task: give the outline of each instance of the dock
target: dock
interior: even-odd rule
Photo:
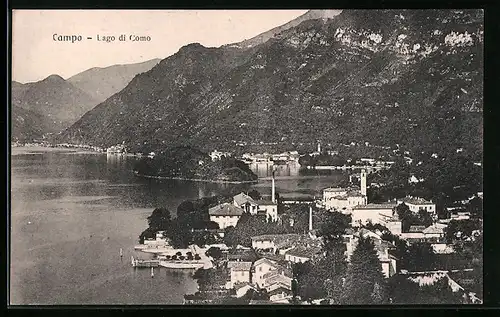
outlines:
[[[159,267],[159,262],[161,261],[154,259],[149,260],[139,259],[135,259],[133,256],[131,259],[131,263],[133,267],[142,268],[152,268]]]

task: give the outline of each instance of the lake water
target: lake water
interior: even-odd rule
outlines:
[[[235,190],[247,191],[252,187],[265,194],[270,192],[270,181],[263,180],[254,185],[228,185],[172,180],[160,181],[138,178],[131,171],[135,158],[46,150],[34,153],[26,150],[14,148],[11,158],[10,277],[10,304],[47,304],[67,305],[78,304],[182,304],[183,294],[196,292],[196,283],[191,277],[192,271],[169,270],[162,268],[156,269],[155,277],[151,278],[149,269],[133,269],[130,263],[131,255],[147,258],[144,253],[138,254],[132,247],[138,243],[138,236],[147,226],[147,218],[154,208],[162,206],[168,208],[174,216],[176,208],[183,201]],[[338,173],[327,175],[304,175],[295,167],[282,167],[281,176],[294,176],[276,182],[278,192],[293,192],[316,191],[335,184],[343,176]],[[119,255],[119,249],[123,248],[123,260]],[[271,175],[258,172],[261,177]]]

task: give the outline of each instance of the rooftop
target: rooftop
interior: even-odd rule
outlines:
[[[252,262],[234,261],[230,261],[227,263],[227,267],[235,271],[250,271],[252,264]]]
[[[326,188],[322,191],[327,192],[344,192],[348,190],[347,188],[336,187],[332,187],[330,188]]]
[[[410,232],[423,232],[426,228],[425,226],[417,225],[412,225],[414,226],[410,226],[409,231]]]
[[[270,205],[276,205],[278,204],[269,200],[258,200],[256,203],[261,206]]]
[[[358,205],[353,207],[354,210],[372,210],[387,209],[391,209],[391,210],[397,206],[397,204],[389,203],[382,204],[378,204],[370,203],[372,204],[362,205]]]
[[[422,198],[414,197],[406,197],[398,200],[401,202],[403,202],[407,204],[418,205],[425,205],[434,204],[430,201],[426,200]]]
[[[249,196],[242,192],[243,193],[238,194],[233,197],[234,202],[240,206],[246,204],[246,203],[255,204],[255,201]]]
[[[286,252],[285,254],[293,256],[296,256],[306,258],[310,258],[321,251],[321,249],[317,247],[312,247],[308,248],[304,246],[298,246]]]
[[[219,205],[218,205],[209,209],[209,215],[212,216],[241,216],[244,212],[241,208],[237,207],[232,204],[228,203],[224,203]]]
[[[425,234],[442,234],[444,233],[444,229],[448,226],[447,225],[438,223],[436,223],[424,229],[423,232]]]

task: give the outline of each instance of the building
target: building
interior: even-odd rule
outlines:
[[[309,235],[301,234],[276,234],[272,235],[263,235],[252,237],[252,247],[256,250],[268,250],[274,253],[284,253],[289,250],[301,243],[311,242],[312,240]]]
[[[280,265],[276,262],[268,259],[266,258],[262,258],[256,261],[255,261],[252,267],[252,283],[262,289],[265,282],[265,281],[264,277],[267,273],[281,269]]]
[[[256,215],[259,208],[259,205],[254,201],[252,197],[249,196],[242,192],[242,193],[238,194],[233,197],[233,204],[236,206],[253,215]]]
[[[382,224],[386,223],[386,218],[395,216],[394,209],[397,205],[395,204],[387,203],[385,204],[372,204],[360,205],[354,206],[351,213],[352,219],[352,226],[357,227],[362,225],[366,225],[369,221],[373,224]]]
[[[224,203],[211,208],[209,210],[210,221],[216,222],[219,226],[220,229],[224,229],[230,226],[235,227],[237,223],[244,211],[240,208],[229,203]]]
[[[445,235],[445,230],[447,227],[447,225],[438,223],[436,223],[426,228],[422,231],[426,239],[435,239],[440,240],[444,239]]]
[[[277,208],[278,206],[276,202],[265,200],[261,200],[257,201],[258,210],[257,214],[260,214],[265,216],[267,220],[267,221],[271,221],[273,222],[278,220],[278,213]]]
[[[210,156],[213,162],[214,161],[219,160],[223,158],[224,157],[228,158],[232,156],[232,153],[228,152],[220,152],[216,150],[215,150],[210,153]]]
[[[164,231],[157,231],[154,239],[144,239],[144,245],[146,245],[152,247],[165,247],[170,246],[169,241],[169,239],[164,235]]]
[[[384,226],[394,235],[400,235],[402,232],[402,223],[398,218],[396,213],[394,216],[390,217],[384,216],[386,215],[381,215],[380,222],[380,224]]]
[[[291,289],[290,289],[282,284],[277,284],[277,287],[276,287],[269,291],[268,292],[269,297],[271,302],[288,303],[292,296],[293,295]]]
[[[322,252],[321,248],[314,246],[306,247],[308,246],[298,246],[285,252],[285,260],[290,262],[293,263],[304,263],[311,260],[312,259],[316,256]]]
[[[426,200],[422,198],[414,197],[409,196],[402,199],[400,199],[396,202],[399,204],[405,203],[409,208],[412,212],[416,213],[420,210],[424,210],[432,214],[436,214],[436,206],[433,202]]]
[[[230,289],[235,287],[236,284],[243,283],[251,283],[251,272],[252,262],[242,262],[230,261],[227,263],[227,267],[230,271],[230,280],[226,283],[226,288]]]
[[[269,292],[270,291],[281,285],[291,290],[292,280],[292,273],[288,270],[282,268],[278,270],[274,270],[264,274],[263,279],[262,288]]]
[[[350,212],[352,208],[358,205],[364,205],[368,203],[367,198],[366,178],[367,178],[366,170],[363,169],[360,174],[360,185],[361,185],[359,189],[355,187],[343,188],[338,187],[334,188],[327,188],[323,190],[323,200],[322,202],[325,208],[331,210]]]
[[[235,283],[234,288],[236,292],[236,297],[239,298],[244,296],[250,290],[252,290],[257,291],[257,290],[252,284],[245,282],[243,283],[236,284]]]

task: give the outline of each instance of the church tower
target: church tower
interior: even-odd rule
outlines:
[[[360,176],[361,180],[361,194],[364,196],[368,195],[367,194],[366,186],[367,178],[366,170],[362,168]]]

